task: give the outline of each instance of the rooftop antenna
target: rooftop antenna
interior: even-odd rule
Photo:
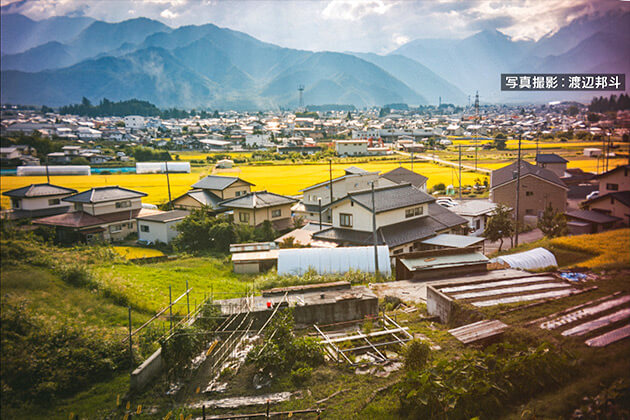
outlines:
[[[299,109],[302,110],[304,105],[303,104],[303,97],[304,85],[298,85],[299,99]]]

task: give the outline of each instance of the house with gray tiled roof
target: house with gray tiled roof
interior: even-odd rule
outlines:
[[[218,205],[221,201],[245,195],[249,193],[254,184],[236,177],[226,176],[208,175],[191,186],[191,190],[172,200],[173,207],[180,209],[191,210],[205,208],[215,213],[225,210]]]
[[[568,188],[557,174],[548,169],[534,165],[522,160],[520,168],[519,215],[519,221],[534,224],[549,203],[557,211],[562,213],[566,212]],[[516,187],[518,175],[517,161],[491,172],[490,181],[490,200],[497,204],[502,204],[516,211]]]
[[[6,217],[11,220],[27,218],[41,217],[64,213],[70,210],[72,206],[63,199],[77,192],[77,190],[46,183],[40,184],[33,184],[23,187],[3,192],[3,195],[10,197],[11,201],[11,210],[6,213]]]
[[[151,211],[142,209],[142,198],[148,194],[116,186],[108,186],[95,188],[65,197],[61,200],[74,206],[74,211],[33,220],[33,224],[55,228],[57,239],[61,242],[69,243],[80,242],[111,241],[122,240],[130,234],[136,233],[136,218]]]
[[[220,202],[219,205],[223,208],[234,211],[234,222],[240,224],[246,224],[252,226],[259,226],[265,221],[270,221],[275,229],[281,231],[293,227],[291,206],[299,200],[294,198],[265,191],[258,191]]]
[[[468,221],[435,203],[435,198],[409,183],[395,185],[375,188],[374,195],[374,206],[372,206],[372,193],[369,189],[352,192],[328,205],[332,215],[332,227],[313,234],[313,239],[334,242],[342,246],[357,246],[373,244],[373,208],[375,212],[377,239],[378,244],[384,244],[388,246],[392,255],[404,252],[412,252],[420,248],[421,241],[442,233],[459,233]]]

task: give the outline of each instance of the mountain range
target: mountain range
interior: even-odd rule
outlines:
[[[464,104],[478,89],[483,102],[527,102],[591,97],[592,92],[572,92],[500,93],[498,76],[503,72],[627,72],[630,67],[630,38],[624,28],[630,27],[630,12],[578,20],[538,41],[515,41],[499,31],[483,31],[463,39],[422,39],[411,41],[387,55],[352,52],[315,52],[286,48],[261,41],[244,33],[210,24],[172,28],[151,19],[141,18],[115,23],[102,22],[82,17],[57,17],[36,21],[18,14],[3,14],[1,27],[2,53],[0,82],[2,103],[13,103],[56,106],[80,102],[84,96],[95,102],[105,97],[114,101],[136,98],[150,101],[161,107],[229,109],[273,109],[298,106],[298,86],[303,84],[305,104],[351,104],[360,107],[399,103],[415,105],[446,103]]]

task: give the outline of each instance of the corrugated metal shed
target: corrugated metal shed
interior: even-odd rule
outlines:
[[[528,269],[541,269],[546,267],[557,266],[558,264],[554,255],[549,251],[544,248],[540,247],[531,250],[519,253],[497,257],[493,262],[508,264],[511,268]]]
[[[458,254],[429,257],[411,258],[403,258],[400,260],[410,271],[419,270],[454,267],[471,264],[488,262],[488,258],[483,255],[483,254],[475,252],[470,252],[465,254]]]
[[[90,166],[84,165],[56,165],[48,167],[48,175],[91,175],[91,170]],[[16,172],[16,176],[44,176],[47,172],[46,166],[18,166]]]
[[[353,270],[358,270],[371,273],[375,272],[374,261],[374,247],[370,246],[364,247],[313,248],[291,249],[282,249],[278,251],[278,274],[282,274],[301,275],[312,267],[320,274],[344,273]],[[389,255],[389,251],[387,246],[378,246],[378,256],[379,272],[385,275],[389,275],[391,271]]]
[[[421,242],[422,244],[438,246],[444,247],[459,248],[465,248],[473,246],[481,243],[486,239],[482,237],[469,236],[450,234],[441,234],[432,238],[425,240]]]
[[[190,162],[137,162],[136,165],[136,174],[153,173],[165,173],[167,166],[169,173],[190,173],[191,171]]]

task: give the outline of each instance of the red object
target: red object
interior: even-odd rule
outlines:
[[[267,308],[271,308],[272,307],[272,303],[271,301],[267,301]]]

